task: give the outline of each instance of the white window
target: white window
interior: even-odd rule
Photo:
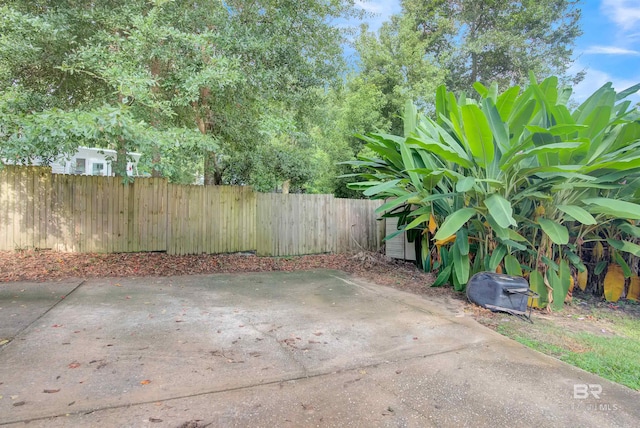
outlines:
[[[76,174],[86,174],[86,160],[83,158],[76,158],[73,173]]]
[[[104,163],[93,163],[92,166],[92,175],[104,175]]]

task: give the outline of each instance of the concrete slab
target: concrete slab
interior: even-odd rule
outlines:
[[[63,299],[77,287],[81,284],[82,280],[64,280],[59,282],[39,283],[24,282],[0,284],[0,340],[10,340],[35,321]]]
[[[333,271],[154,278],[88,280],[19,335],[0,351],[0,425],[30,421],[30,426],[175,426],[195,420],[214,426],[492,426],[532,425],[635,426],[640,422],[640,411],[635,406],[640,394],[520,346],[462,315],[453,304],[436,305],[418,296],[364,282]],[[574,398],[574,384],[602,385],[602,396],[585,400]]]

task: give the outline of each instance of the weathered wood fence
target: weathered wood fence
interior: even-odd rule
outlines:
[[[337,199],[331,195],[261,194],[240,186],[193,186],[169,184],[165,178],[137,178],[134,183],[125,186],[120,178],[51,174],[50,168],[5,166],[0,172],[0,250],[35,248],[72,252],[110,252],[165,251],[172,254],[226,253],[254,250],[259,255],[277,256],[310,254],[332,252],[337,253],[363,249],[373,250],[378,249],[384,236],[384,222],[378,221],[374,211],[382,202],[377,201]]]

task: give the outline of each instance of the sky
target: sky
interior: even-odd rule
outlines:
[[[587,71],[585,79],[574,88],[574,100],[579,101],[583,100],[606,82],[612,82],[616,90],[620,91],[640,82],[640,0],[580,0],[580,6],[582,13],[581,26],[583,34],[576,42],[574,50],[574,63],[569,72]],[[377,15],[366,20],[372,30],[376,30],[393,14],[400,12],[400,0],[369,0],[355,2],[366,11]],[[630,99],[640,102],[640,95],[636,94]]]

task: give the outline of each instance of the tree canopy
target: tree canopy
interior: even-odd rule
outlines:
[[[349,34],[344,22],[356,22],[361,10],[354,0],[281,0],[192,2],[185,0],[109,0],[98,2],[63,0],[7,0],[0,8],[0,158],[25,161],[38,157],[48,162],[60,155],[71,154],[80,144],[116,149],[119,154],[114,170],[123,175],[127,151],[143,153],[141,169],[177,182],[192,182],[201,175],[207,184],[248,184],[264,191],[290,187],[292,191],[332,192],[342,197],[355,195],[345,186],[353,167],[337,164],[354,158],[364,147],[355,135],[378,130],[402,134],[401,110],[410,99],[425,113],[433,112],[435,88],[444,83],[453,91],[471,93],[473,82],[520,84],[532,70],[540,79],[554,73],[569,81],[581,78],[567,75],[580,15],[577,0],[550,0],[505,2],[496,0],[402,0],[402,11],[373,33],[366,26],[351,40],[359,58],[349,69],[342,54]]]

